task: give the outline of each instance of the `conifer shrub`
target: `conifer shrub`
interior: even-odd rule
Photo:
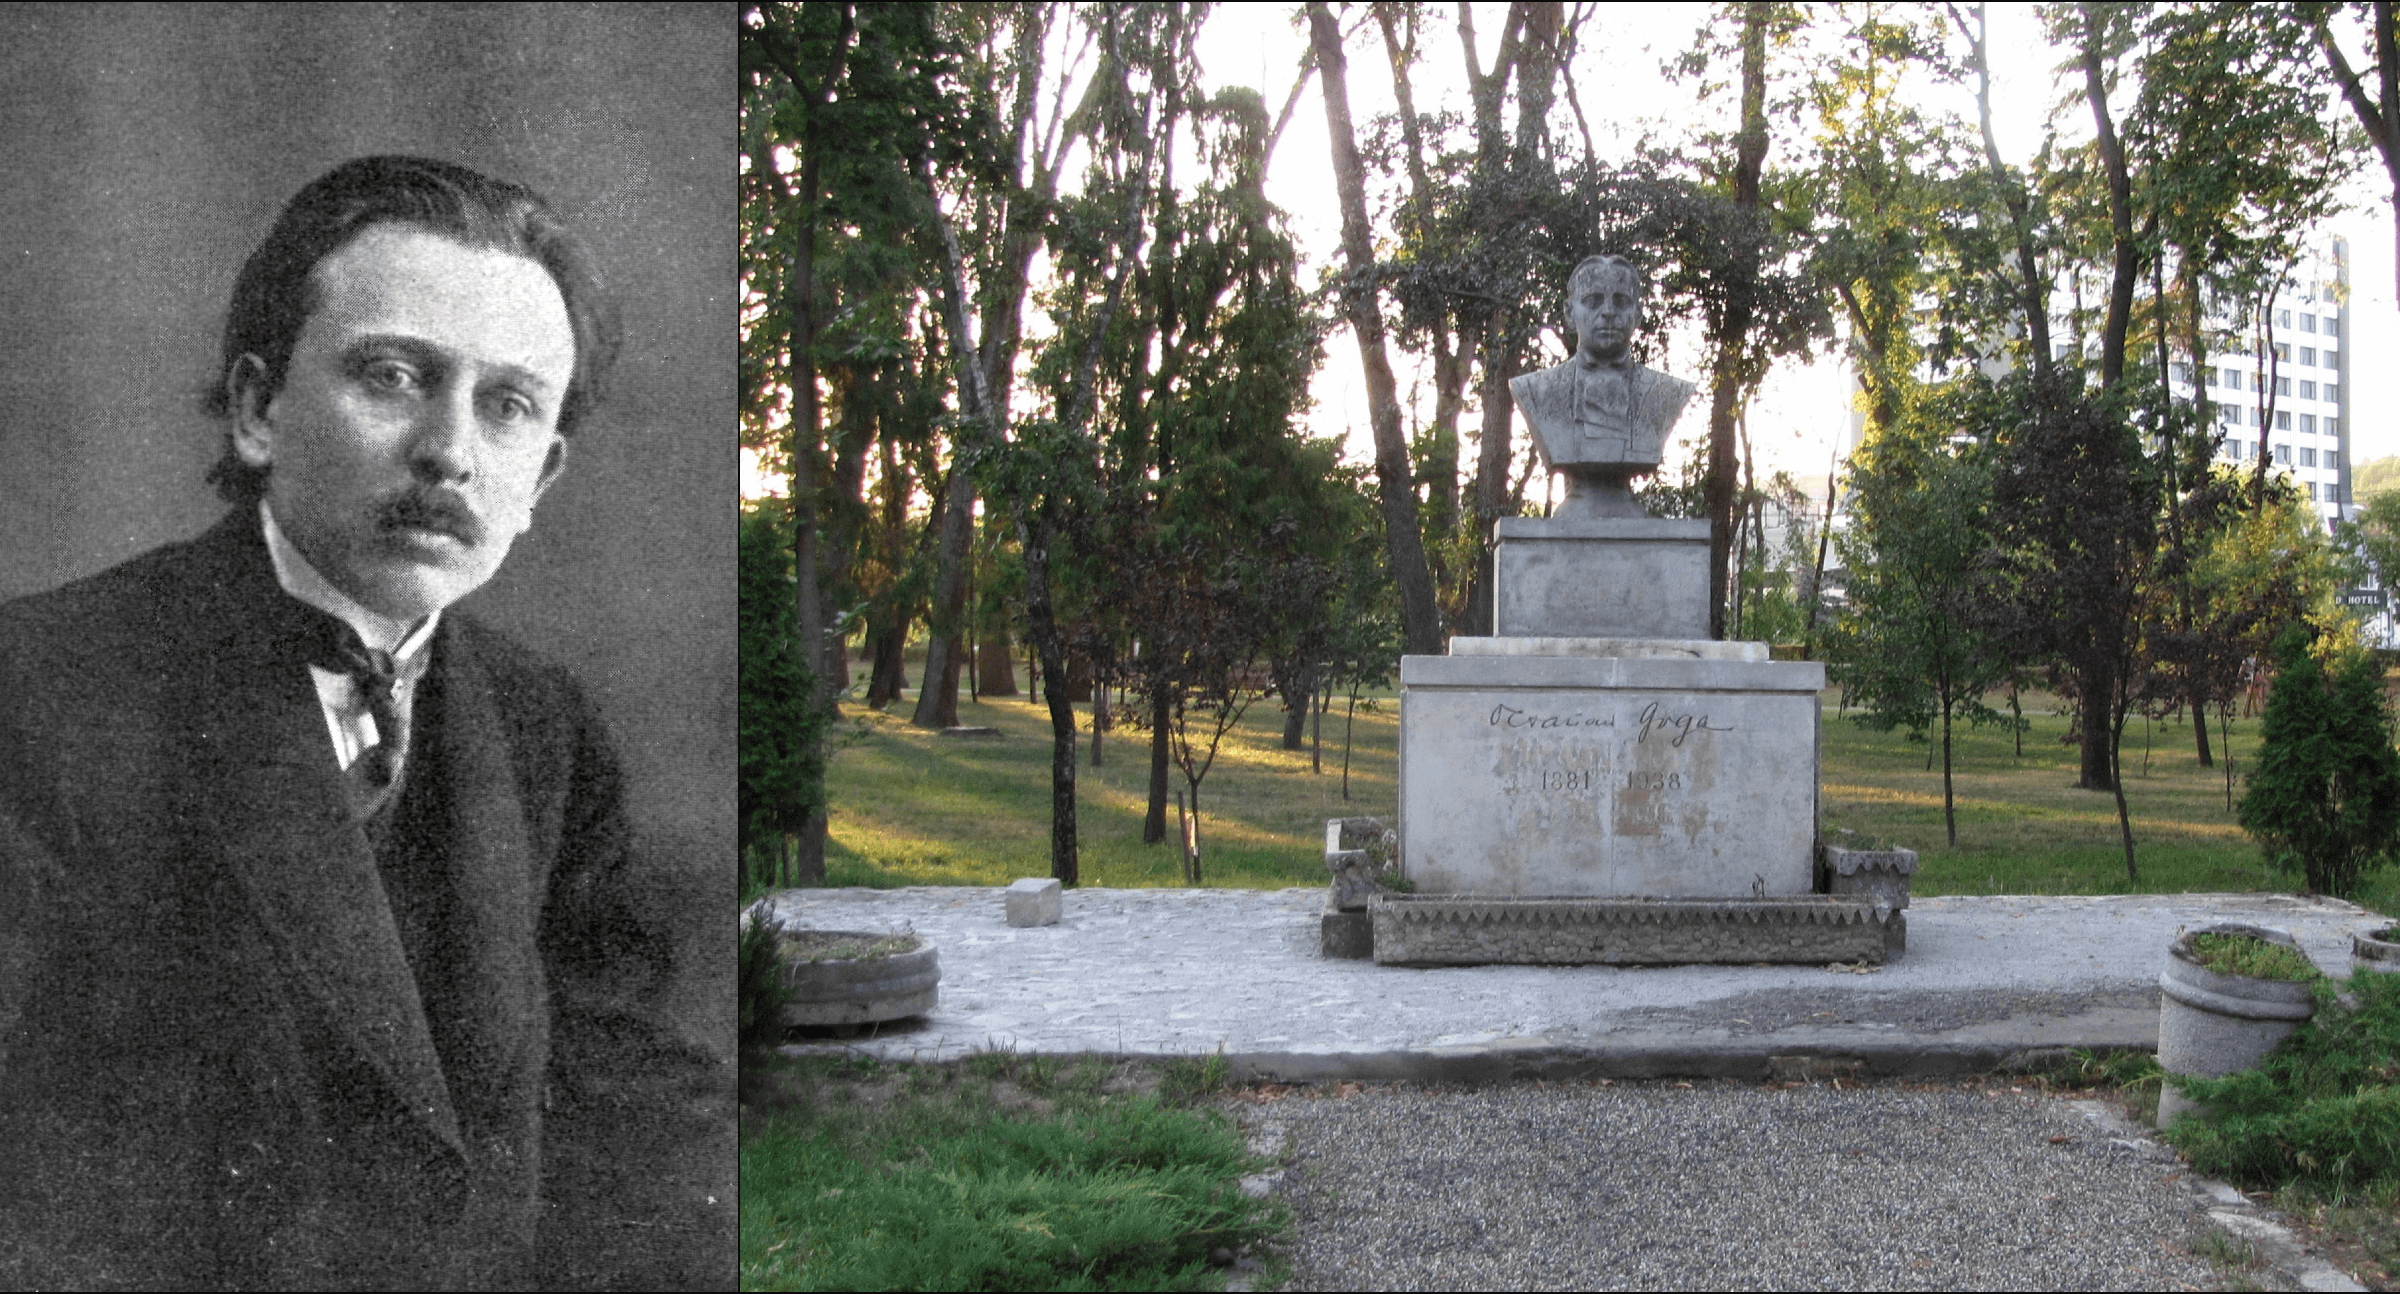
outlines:
[[[2262,723],[2261,746],[2237,812],[2241,826],[2260,844],[2273,866],[2302,871],[2310,894],[2355,897],[2367,872],[2388,861],[2400,847],[2400,752],[2394,751],[2392,720],[2385,703],[2380,672],[2364,652],[2340,661],[2331,679],[2311,650],[2310,630],[2295,622],[2275,641],[2278,673]]]
[[[790,995],[784,976],[780,952],[781,932],[769,921],[763,905],[755,905],[742,919],[737,955],[738,1046],[745,1053],[772,1047],[781,1041],[785,1032],[781,1013]]]

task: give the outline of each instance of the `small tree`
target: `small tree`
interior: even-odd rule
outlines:
[[[2329,684],[2324,666],[2310,650],[2313,635],[2306,625],[2294,622],[2275,642],[2279,670],[2262,724],[2262,744],[2238,809],[2240,823],[2278,868],[2300,867],[2311,895],[2355,896],[2365,872],[2400,853],[2400,752],[2394,752],[2392,719],[2385,705],[2379,670],[2370,654],[2353,651],[2341,657]]]
[[[756,845],[772,845],[773,865],[764,876],[745,875],[744,883],[787,884],[822,881],[822,874],[793,876],[792,837],[808,829],[812,816],[824,812],[825,737],[831,709],[820,701],[795,639],[794,577],[788,515],[774,503],[742,510],[738,562],[739,720],[739,837],[745,861]]]

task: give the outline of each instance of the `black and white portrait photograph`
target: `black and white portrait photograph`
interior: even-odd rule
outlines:
[[[735,16],[730,6],[10,6],[0,19],[0,655],[0,1289],[730,1288],[735,1276],[733,917],[723,898],[735,849],[736,227]]]

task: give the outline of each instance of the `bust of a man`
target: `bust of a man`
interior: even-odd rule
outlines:
[[[1630,479],[1657,469],[1665,440],[1694,388],[1693,384],[1635,363],[1630,352],[1631,337],[1640,324],[1644,286],[1637,268],[1621,257],[1602,255],[1584,259],[1570,276],[1566,319],[1577,338],[1577,353],[1566,362],[1512,379],[1511,391],[1547,467],[1569,476],[1569,495],[1554,517],[1640,517],[1645,515],[1629,489]]]

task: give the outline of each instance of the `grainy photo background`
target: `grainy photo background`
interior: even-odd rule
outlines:
[[[731,6],[185,6],[0,9],[0,472],[0,600],[45,589],[203,530],[224,507],[202,477],[219,450],[222,428],[202,415],[234,275],[293,191],[336,163],[361,154],[404,151],[454,160],[537,188],[592,243],[623,307],[626,344],[608,402],[572,445],[567,471],[495,580],[463,605],[577,672],[612,721],[633,782],[634,808],[663,867],[690,869],[730,896],[735,812],[736,239],[735,14]],[[731,1044],[730,980],[717,991],[686,985],[694,1012]],[[730,964],[730,920],[715,943]]]

